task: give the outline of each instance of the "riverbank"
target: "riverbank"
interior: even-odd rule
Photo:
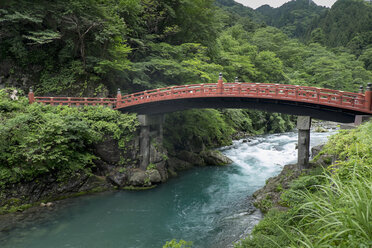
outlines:
[[[251,195],[265,184],[266,179],[280,173],[284,165],[296,160],[295,144],[297,140],[297,135],[294,131],[287,133],[262,135],[249,138],[250,142],[242,140],[234,141],[232,146],[220,151],[226,156],[232,158],[235,162],[228,166],[202,166],[179,173],[176,178],[170,178],[167,182],[151,190],[133,192],[121,190],[68,199],[56,204],[51,208],[40,208],[40,214],[49,213],[46,219],[21,222],[6,233],[2,233],[4,242],[1,247],[7,247],[17,248],[26,243],[38,248],[48,247],[47,242],[54,242],[52,247],[62,247],[67,244],[76,244],[80,242],[99,244],[110,242],[111,247],[117,247],[124,242],[130,246],[141,248],[162,247],[168,239],[182,239],[195,242],[193,247],[198,248],[212,247],[225,248],[251,231],[253,227],[262,217],[260,211],[253,207]],[[328,133],[315,133],[312,141],[321,142],[325,139]],[[274,157],[277,163],[271,163]],[[143,235],[143,233],[152,233],[152,235]],[[99,241],[94,237],[100,237]]]
[[[269,179],[264,187],[255,193],[255,205],[262,209],[267,214],[254,229],[251,235],[236,245],[237,248],[260,247],[284,247],[289,246],[298,247],[304,245],[311,247],[315,246],[320,247],[369,247],[372,243],[372,233],[371,219],[369,214],[372,195],[372,146],[372,121],[354,130],[341,130],[337,135],[333,136],[320,152],[316,155],[309,170],[298,172],[291,170],[295,165],[287,165],[279,176]]]

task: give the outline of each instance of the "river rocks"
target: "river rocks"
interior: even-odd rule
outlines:
[[[318,155],[323,148],[324,146],[324,144],[320,144],[322,145],[318,145],[311,148],[311,158],[313,158]]]
[[[160,173],[159,174],[158,170],[153,169],[151,170],[146,171],[146,174],[151,184],[158,183],[160,183],[162,180]]]
[[[253,194],[254,200],[254,205],[258,208],[265,213],[270,209],[274,207],[280,209],[284,208],[279,204],[280,200],[280,197],[284,189],[289,189],[289,183],[296,178],[301,174],[301,170],[298,169],[297,164],[288,164],[290,165],[285,165],[282,171],[278,176],[269,178],[266,182],[265,186],[257,191]]]
[[[77,173],[69,179],[65,179],[64,181],[59,181],[50,176],[41,178],[36,178],[32,181],[9,185],[5,188],[1,190],[0,199],[0,206],[2,211],[5,211],[9,208],[16,207],[23,208],[22,206],[28,205],[47,199],[58,199],[63,198],[83,192],[96,191],[100,191],[110,189],[112,186],[103,178],[92,176],[83,173],[79,174]]]
[[[232,160],[225,156],[220,152],[215,150],[203,151],[199,154],[188,151],[183,150],[177,154],[177,157],[170,157],[167,161],[168,171],[171,176],[176,176],[178,171],[186,170],[195,167],[193,166],[218,165],[224,165],[229,164],[233,162]]]
[[[118,141],[111,137],[112,136],[106,135],[104,141],[94,145],[94,152],[97,157],[99,157],[99,160],[95,161],[98,166],[102,166],[104,163],[115,166],[121,163],[121,158],[125,158],[127,164],[134,165],[138,164],[138,160],[139,142],[137,135],[133,139],[126,143],[125,149],[120,149],[118,145]],[[102,161],[97,163],[100,159]]]
[[[232,160],[225,156],[219,151],[214,150],[210,150],[208,151],[204,151],[200,153],[201,156],[207,165],[224,165],[229,164],[233,162]]]
[[[101,158],[104,162],[111,164],[116,164],[120,162],[120,156],[121,152],[119,149],[117,141],[112,138],[112,137],[107,135],[104,140],[104,141],[94,145],[96,155]]]
[[[144,171],[139,169],[135,169],[130,173],[129,180],[129,184],[132,186],[151,186],[149,185],[160,183],[162,180],[161,176],[158,170],[154,169],[152,169]]]
[[[155,166],[161,177],[161,182],[163,182],[167,181],[168,177],[168,171],[166,165],[166,161],[164,160],[160,162],[155,164]]]
[[[168,170],[171,172],[173,172],[190,169],[191,168],[193,168],[193,164],[190,163],[186,161],[179,159],[175,157],[169,157],[169,159],[167,161],[168,166]]]
[[[316,163],[323,167],[326,167],[334,163],[335,163],[336,159],[337,158],[333,155],[325,154],[320,155],[317,159],[316,162]]]
[[[40,207],[52,207],[54,204],[52,202],[42,203],[44,202],[40,203]]]
[[[184,151],[180,151],[177,155],[178,158],[185,161],[190,163],[193,165],[198,166],[202,166],[206,165],[206,164],[203,158],[198,154],[188,151],[182,150]]]
[[[150,163],[155,164],[161,162],[167,158],[167,152],[165,148],[161,145],[161,141],[158,139],[153,139],[151,144],[150,147],[150,159],[149,157]]]
[[[129,181],[130,185],[137,186],[143,186],[145,183],[145,181],[147,178],[146,172],[142,170],[138,169],[134,170],[129,177]]]
[[[114,171],[106,177],[108,181],[112,184],[116,185],[117,186],[123,186],[127,183],[128,179],[128,177],[127,173],[125,173],[118,171]]]

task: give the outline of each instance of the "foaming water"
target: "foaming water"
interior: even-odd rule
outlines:
[[[297,139],[297,133],[291,133],[268,135],[253,138],[250,142],[237,141],[231,146],[220,150],[234,161],[232,165],[220,167],[211,167],[197,168],[180,174],[180,176],[152,190],[137,192],[120,191],[112,193],[106,193],[81,197],[64,201],[58,209],[51,210],[41,209],[37,217],[33,216],[26,218],[14,228],[0,233],[0,248],[32,248],[93,247],[155,248],[162,247],[166,241],[174,238],[193,241],[195,248],[230,247],[232,243],[250,232],[253,227],[261,219],[261,213],[251,205],[251,194],[264,185],[266,179],[279,173],[284,165],[296,161],[297,153],[295,146]],[[330,133],[311,133],[311,145],[316,145],[325,141]]]

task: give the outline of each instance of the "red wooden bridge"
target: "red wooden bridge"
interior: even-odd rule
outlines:
[[[135,93],[122,96],[119,90],[116,98],[47,97],[35,97],[31,90],[29,94],[29,99],[30,103],[35,102],[52,105],[85,106],[95,106],[99,105],[111,107],[119,110],[123,112],[135,112],[141,114],[156,114],[169,112],[192,108],[251,108],[274,112],[278,112],[297,115],[306,115],[325,120],[329,120],[341,122],[353,122],[356,115],[372,115],[372,85],[368,84],[365,94],[362,88],[359,93],[346,92],[342,91],[305,86],[261,83],[243,83],[239,82],[231,83],[223,83],[221,75],[218,83],[200,84],[194,84],[162,88]]]

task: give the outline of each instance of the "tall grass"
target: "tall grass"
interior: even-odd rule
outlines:
[[[308,247],[372,247],[372,182],[371,178],[354,177],[351,181],[346,182],[341,180],[336,176],[327,176],[327,184],[319,186],[319,190],[315,193],[304,192],[302,196],[306,199],[304,204],[300,205],[297,211],[296,218],[301,218],[297,231],[302,235],[298,238],[291,239],[292,245],[297,244],[302,244]]]

